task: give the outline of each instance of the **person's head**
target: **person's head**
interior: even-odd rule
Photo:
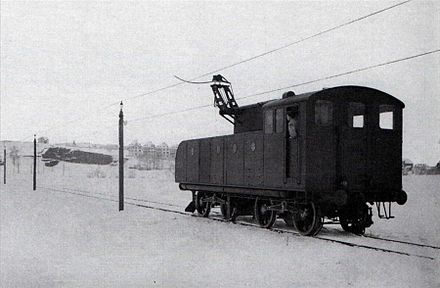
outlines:
[[[298,118],[298,113],[295,111],[290,112],[292,113],[287,114],[289,118],[289,120],[292,119],[297,120]]]

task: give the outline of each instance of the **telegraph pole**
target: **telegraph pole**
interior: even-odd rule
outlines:
[[[4,184],[6,184],[6,167],[7,169],[6,164],[6,145],[4,148],[4,155],[3,159],[4,167]]]
[[[120,104],[119,123],[119,211],[125,210],[124,209],[124,150],[123,131],[123,127],[124,123],[123,116],[123,105],[122,100]]]
[[[36,136],[34,133],[34,142],[33,140],[34,146],[34,151],[33,168],[33,189],[35,192],[36,188],[36,163],[37,165],[36,156],[37,156],[36,153]]]

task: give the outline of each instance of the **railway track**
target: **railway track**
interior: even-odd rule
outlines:
[[[435,246],[411,242],[394,239],[384,238],[376,236],[368,235],[364,235],[363,237],[375,239],[392,242],[399,243],[416,246],[420,247],[424,247],[440,250],[440,247]]]
[[[326,241],[336,243],[347,246],[361,248],[383,252],[385,252],[402,255],[415,257],[433,260],[438,259],[431,256],[400,251],[386,248],[368,245],[341,240],[336,238],[332,238],[321,236],[313,236],[312,239],[317,239]],[[274,227],[268,230],[282,234],[290,234],[296,236],[303,237],[301,234],[293,230],[284,228]],[[246,226],[254,227],[260,229],[266,230],[268,229],[260,228],[258,224],[252,223],[245,221],[241,220],[234,223],[236,224]],[[224,222],[230,222],[218,217],[211,217],[208,219]],[[432,247],[428,245],[417,244],[417,246],[421,246]],[[203,218],[202,216],[196,215],[192,215],[195,217],[199,217]],[[439,247],[432,246],[437,249]],[[382,238],[377,240],[383,240]]]
[[[437,260],[439,257],[433,257],[431,252],[427,255],[426,250],[440,250],[440,247],[429,245],[374,236],[355,236],[350,238],[350,241],[342,240],[336,237],[329,235],[324,236],[309,237],[316,240],[330,242],[346,246],[365,249],[394,254],[431,260]],[[213,211],[212,216],[207,218],[191,213],[183,211],[184,207],[172,204],[131,197],[124,197],[130,201],[124,201],[125,204],[138,207],[186,216],[203,219],[207,221],[230,222],[222,217],[220,213]],[[119,199],[111,198],[106,194],[97,192],[93,193],[88,191],[69,188],[60,189],[40,186],[36,187],[55,192],[75,195],[84,197],[113,202],[119,202]],[[249,227],[261,230],[275,232],[275,233],[292,235],[298,237],[303,237],[299,232],[286,228],[274,227],[270,229],[266,229],[262,228],[257,224],[244,220],[238,220],[234,222],[237,225]],[[424,253],[415,253],[402,248],[402,246],[390,248],[384,247],[384,242],[391,242],[395,245],[404,245],[408,247],[417,247],[425,250]],[[370,239],[370,243],[361,243],[366,239]],[[172,209],[179,208],[179,210]]]
[[[182,208],[181,206],[176,205],[168,203],[161,202],[149,200],[139,198],[127,197],[123,197],[126,199],[142,202],[157,204],[166,206]],[[91,192],[84,190],[69,188],[62,188],[65,190],[83,193],[91,194]],[[97,192],[92,193],[94,194],[106,196],[110,196],[108,194]],[[48,189],[50,188],[44,187],[40,187],[44,189]]]
[[[398,243],[410,245],[420,247],[432,248],[433,249],[440,250],[440,247],[432,245],[419,243],[407,241],[395,239],[387,238],[382,237],[373,235],[363,235],[360,237],[375,239],[389,242],[393,242]],[[339,221],[328,221],[323,224],[334,224],[339,226]]]

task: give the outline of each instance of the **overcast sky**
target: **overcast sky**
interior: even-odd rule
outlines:
[[[7,2],[1,1],[1,140],[31,140],[33,133],[48,137],[52,143],[69,141],[103,143],[117,143],[118,106],[109,104],[176,83],[175,75],[188,79],[287,44],[348,21],[398,3],[394,1],[247,2]],[[256,93],[409,56],[440,48],[440,5],[434,1],[412,1],[388,11],[248,62],[220,72],[232,83],[237,98]],[[440,52],[426,56],[330,80],[294,88],[296,94],[339,85],[361,85],[373,87],[393,95],[405,103],[404,118],[404,156],[418,162],[433,164],[440,160]],[[220,117],[214,107],[140,121],[130,120],[212,103],[213,97],[209,86],[184,84],[161,92],[125,101],[124,109],[127,121],[126,132],[126,144],[133,140],[176,143],[184,139],[231,133],[232,126]],[[237,101],[241,105],[281,97],[282,91]],[[211,80],[210,75],[199,80]]]

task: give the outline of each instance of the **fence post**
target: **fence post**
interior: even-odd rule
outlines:
[[[35,192],[36,188],[36,163],[37,165],[36,156],[37,156],[36,153],[36,136],[34,133],[34,142],[33,140],[34,147],[34,151],[33,168],[33,189]]]
[[[123,105],[122,100],[120,104],[119,123],[119,211],[125,210],[124,209],[124,150],[123,131],[123,127],[124,123],[123,118]]]

